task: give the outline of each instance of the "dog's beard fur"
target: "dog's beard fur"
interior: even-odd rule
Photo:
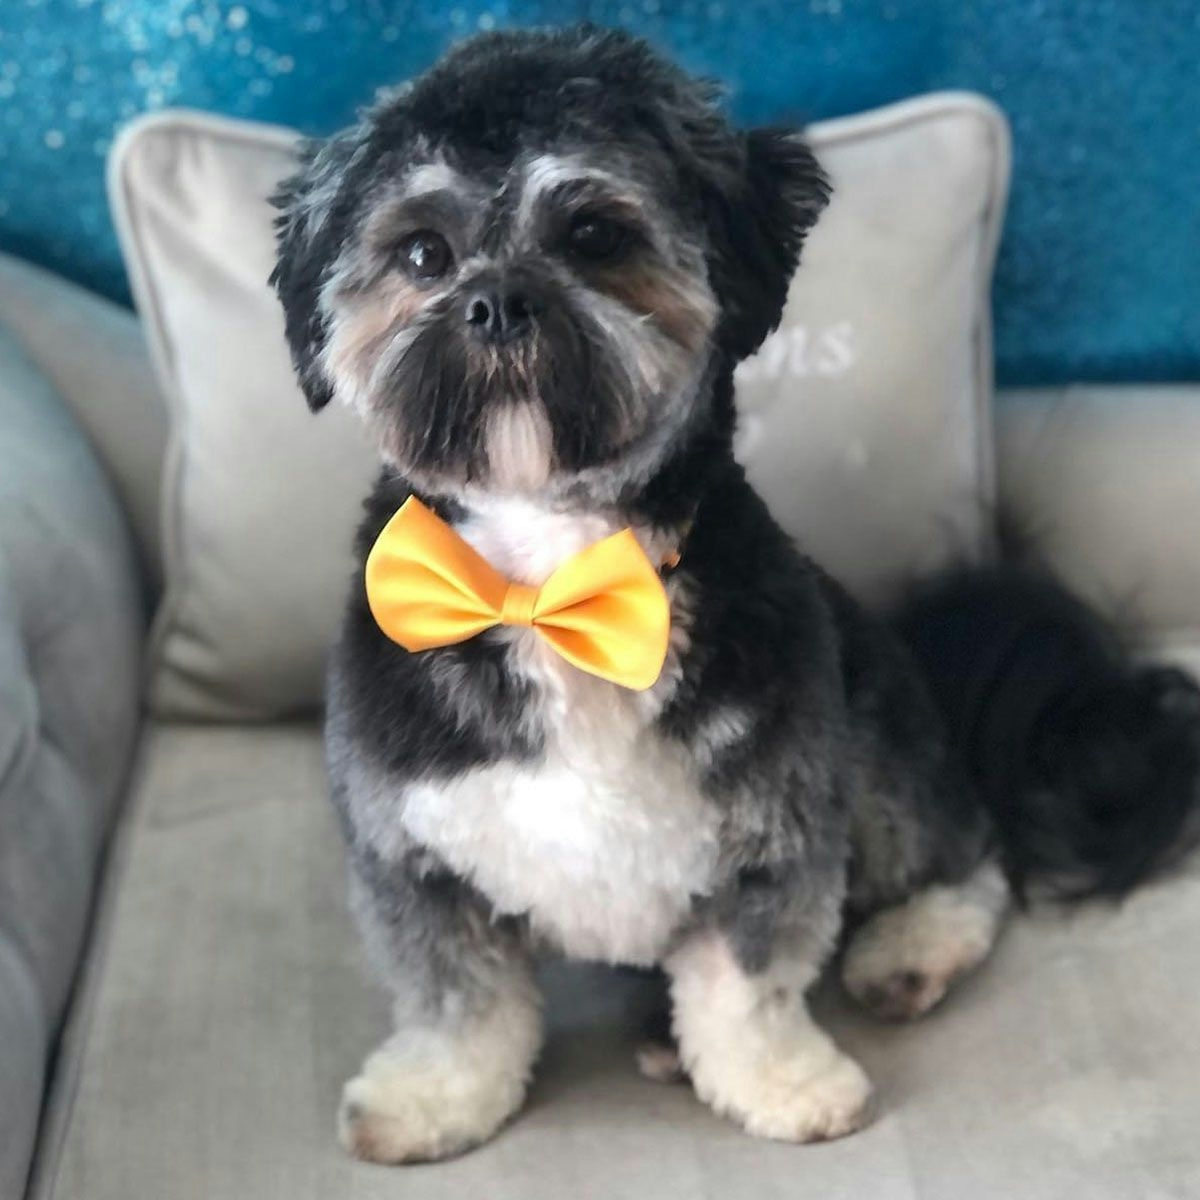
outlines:
[[[345,310],[333,302],[328,360],[336,391],[364,415],[385,459],[409,478],[441,493],[467,487],[528,492],[577,483],[583,473],[604,473],[623,480],[644,473],[685,428],[707,357],[706,335],[685,348],[645,317],[615,300],[580,287],[559,289],[543,306],[530,337],[505,345],[479,342],[465,329],[460,315],[468,287],[455,286],[425,301],[411,317],[403,304],[394,321],[379,328],[389,302],[372,303],[369,295]],[[693,318],[697,333],[707,334],[703,313]],[[698,307],[712,307],[698,286]]]

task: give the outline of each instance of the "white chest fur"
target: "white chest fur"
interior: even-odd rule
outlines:
[[[658,686],[645,693],[634,693],[582,673],[561,660],[529,630],[512,631],[514,664],[535,683],[538,711],[531,714],[545,734],[544,755],[534,763],[501,763],[471,771],[447,783],[413,785],[406,793],[402,819],[409,834],[431,848],[482,891],[501,913],[528,914],[534,928],[573,956],[641,964],[656,962],[691,908],[692,899],[710,890],[717,855],[718,813],[700,792],[692,760],[674,743],[657,735],[652,723],[674,684],[672,667],[685,631],[675,630],[672,657]],[[507,576],[537,585],[567,556],[614,530],[600,518],[571,518],[528,510],[461,526],[460,531]]]

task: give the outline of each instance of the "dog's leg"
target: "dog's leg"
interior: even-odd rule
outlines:
[[[466,888],[444,877],[431,880],[397,869],[367,884],[356,878],[352,899],[374,958],[394,996],[395,1033],[367,1058],[359,1075],[346,1084],[338,1117],[339,1136],[346,1150],[360,1158],[385,1164],[445,1158],[490,1138],[521,1105],[541,1039],[540,1003],[525,953],[513,934],[492,923]]]
[[[980,965],[990,952],[1009,902],[1009,888],[1000,867],[988,859],[962,884],[928,886],[901,904],[876,913],[853,935],[843,960],[842,979],[849,993],[876,1015],[891,1019],[911,1019],[923,1015],[938,1003],[955,981]]]
[[[682,1061],[699,1097],[719,1113],[735,1119],[752,1135],[803,1143],[834,1138],[853,1132],[865,1122],[871,1087],[862,1069],[839,1049],[808,1013],[804,993],[819,972],[820,961],[798,949],[790,955],[786,946],[777,946],[766,969],[752,973],[741,964],[727,935],[712,927],[694,932],[664,963],[671,977],[675,1027]]]

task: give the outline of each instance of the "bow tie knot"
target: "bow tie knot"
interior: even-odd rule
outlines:
[[[500,623],[504,625],[533,627],[534,615],[539,592],[537,588],[511,581],[507,586],[501,608]]]
[[[540,588],[506,580],[443,520],[411,496],[387,523],[368,555],[365,572],[367,601],[378,626],[391,639],[412,652],[460,643],[498,625],[532,628],[559,655],[579,669],[631,689],[645,690],[658,679],[667,653],[670,625],[669,601],[658,573],[628,528],[584,549],[557,568]]]

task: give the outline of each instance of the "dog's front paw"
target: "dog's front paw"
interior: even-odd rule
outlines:
[[[868,1121],[872,1089],[867,1076],[853,1059],[827,1043],[818,1059],[808,1051],[765,1059],[725,1077],[696,1065],[692,1072],[697,1094],[719,1113],[737,1121],[750,1134],[765,1138],[803,1143],[831,1140],[853,1133]]]
[[[415,1038],[397,1035],[368,1058],[360,1074],[345,1085],[338,1115],[338,1134],[343,1147],[357,1158],[386,1165],[436,1160],[457,1155],[491,1138],[520,1107],[528,1084],[528,1068],[503,1054],[493,1057],[476,1053],[470,1045],[440,1036]]]

